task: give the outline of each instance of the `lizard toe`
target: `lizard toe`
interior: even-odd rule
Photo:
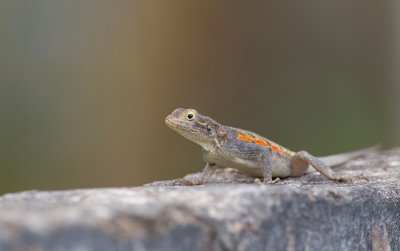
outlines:
[[[364,180],[368,182],[369,181],[367,177],[364,175],[359,175],[355,176],[339,176],[334,180],[341,182],[349,182],[351,183],[357,180]]]
[[[266,179],[262,181],[261,180],[257,178],[257,179],[254,180],[255,183],[261,185],[272,184],[276,184],[280,182],[281,181],[280,178],[276,178],[273,180],[266,180]]]
[[[203,184],[203,181],[200,179],[185,179],[184,178],[175,180],[174,179],[173,186],[190,186],[199,185]]]

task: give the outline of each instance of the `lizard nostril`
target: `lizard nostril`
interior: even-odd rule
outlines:
[[[171,120],[172,116],[170,115],[169,115],[165,118],[165,122],[169,122]]]

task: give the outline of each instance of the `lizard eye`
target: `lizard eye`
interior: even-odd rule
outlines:
[[[190,112],[187,114],[187,119],[190,120],[192,120],[194,117],[194,113]]]

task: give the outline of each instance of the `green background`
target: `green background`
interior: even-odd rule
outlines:
[[[0,1],[0,194],[31,189],[57,189],[138,185],[156,180],[177,178],[191,172],[200,171],[203,165],[198,147],[167,128],[164,123],[164,117],[177,107],[194,108],[224,124],[255,131],[293,150],[306,149],[318,156],[370,146],[380,142],[387,148],[399,144],[399,92],[396,50],[396,10],[394,2],[373,0],[303,1],[109,1],[104,0],[36,1]]]

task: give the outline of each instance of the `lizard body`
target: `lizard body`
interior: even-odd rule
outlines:
[[[209,117],[199,114],[196,110],[192,109],[177,108],[171,114],[166,117],[165,121],[168,126],[186,138],[202,147],[203,154],[203,158],[206,164],[202,173],[202,177],[198,180],[183,180],[184,184],[193,185],[206,183],[213,173],[216,168],[229,167],[235,168],[242,172],[255,177],[263,177],[263,183],[274,183],[281,178],[292,176],[298,176],[315,169],[331,180],[342,181],[348,180],[355,177],[348,177],[335,174],[329,166],[337,165],[370,152],[371,148],[354,152],[319,158],[313,156],[305,151],[294,152],[260,135],[249,131],[222,125]],[[272,180],[273,176],[278,179]]]

